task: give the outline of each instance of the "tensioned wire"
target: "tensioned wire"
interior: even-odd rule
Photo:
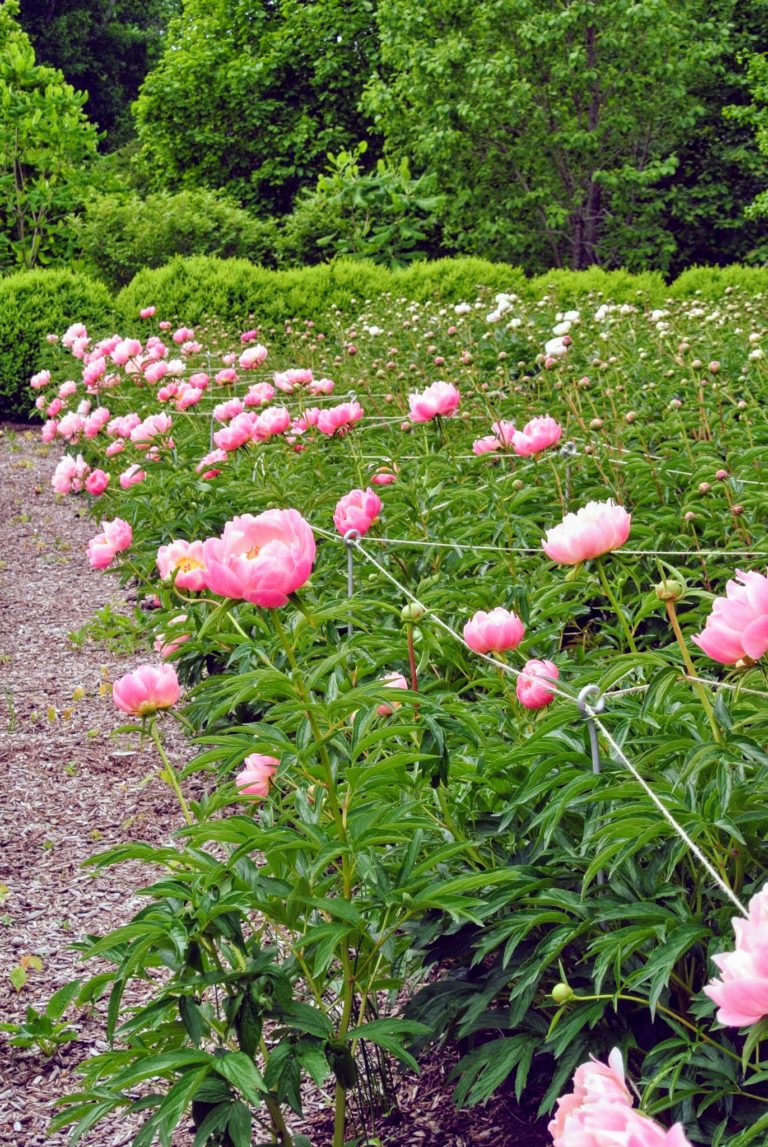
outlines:
[[[342,539],[318,527],[313,527],[313,531],[330,540],[352,546],[412,603],[429,615],[432,621],[446,632],[456,641],[471,652],[505,673],[520,679],[532,680],[545,684],[548,691],[576,705],[578,699],[564,689],[551,678],[528,674],[490,656],[473,651],[461,635],[422,602],[369,553],[360,543],[359,538]],[[724,879],[644,779],[605,727],[596,710],[585,701],[584,712],[600,730],[619,763],[623,765],[640,785],[676,833],[702,865],[721,890],[744,916],[748,916],[747,910]]]

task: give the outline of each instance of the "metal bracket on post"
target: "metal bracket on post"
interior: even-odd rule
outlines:
[[[566,504],[570,503],[571,495],[571,473],[570,460],[578,456],[579,452],[574,441],[567,441],[561,447],[559,452],[561,456],[565,461],[564,470],[565,498]]]
[[[353,529],[349,529],[343,536],[343,541],[345,545],[347,553],[347,597],[351,599],[354,593],[354,560],[353,555],[355,544],[360,539],[361,535],[360,531]],[[353,629],[351,619],[348,624],[347,631],[348,636],[351,636]]]
[[[605,709],[605,699],[599,687],[595,684],[589,684],[580,691],[576,701],[579,711],[585,720],[589,735],[593,774],[597,775],[601,774],[601,768],[597,730],[593,718]],[[605,876],[603,872],[598,872],[596,878],[599,885],[605,884]]]

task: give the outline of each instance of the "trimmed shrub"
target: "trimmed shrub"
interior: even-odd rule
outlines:
[[[198,189],[175,193],[161,192],[142,198],[137,195],[105,195],[92,198],[86,205],[84,214],[77,222],[80,255],[87,269],[92,269],[112,287],[124,287],[141,269],[162,267],[176,256],[212,255],[222,258],[245,258],[258,263],[274,264],[278,230],[276,222],[259,220],[213,191]]]
[[[634,274],[623,269],[607,271],[596,266],[584,271],[554,270],[528,280],[525,292],[528,299],[537,299],[546,295],[561,308],[577,304],[587,296],[600,293],[605,300],[617,303],[646,301],[653,304],[659,304],[669,295],[669,289],[662,275],[658,272],[651,271]]]
[[[82,321],[97,338],[113,331],[119,322],[113,304],[112,296],[105,286],[85,275],[65,270],[34,270],[16,274],[0,279],[0,419],[26,420],[34,409],[32,394],[28,386],[30,377],[39,370],[53,367],[60,362],[61,352],[46,342],[48,333],[62,334],[74,321]]]
[[[697,294],[707,299],[719,299],[728,288],[742,289],[752,294],[768,291],[768,267],[751,267],[736,264],[725,267],[693,267],[685,271],[672,283],[668,293],[674,298],[689,298]]]

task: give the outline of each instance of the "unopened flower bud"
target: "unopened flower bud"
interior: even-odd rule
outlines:
[[[706,482],[701,482],[698,487],[699,494],[704,494],[708,493],[711,489],[710,483]]]
[[[656,585],[655,590],[656,595],[659,600],[664,602],[669,601],[676,601],[680,599],[684,592],[684,586],[679,580],[673,579],[665,579]]]
[[[732,505],[732,514],[738,516],[744,513],[744,507],[740,504]]]
[[[633,423],[637,417],[637,413],[633,410],[628,412],[625,416],[625,421],[629,424]]]
[[[589,422],[590,429],[594,430],[598,430],[602,428],[603,424],[603,420],[599,418],[594,418]]]
[[[560,982],[552,990],[551,995],[553,1000],[556,1004],[561,1005],[573,998],[574,992],[568,983]]]
[[[421,604],[413,602],[409,602],[401,609],[401,620],[408,622],[418,622],[424,615],[426,611]]]

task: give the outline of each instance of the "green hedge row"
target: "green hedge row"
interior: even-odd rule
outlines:
[[[520,268],[473,258],[444,259],[392,271],[369,262],[345,261],[288,271],[272,271],[243,260],[200,256],[177,259],[158,269],[140,271],[115,298],[102,283],[71,271],[50,270],[19,273],[0,280],[0,419],[24,418],[30,413],[29,376],[54,362],[55,351],[44,340],[49,332],[61,334],[71,322],[82,321],[96,337],[116,331],[143,335],[147,327],[138,318],[140,308],[154,304],[163,318],[194,325],[212,319],[233,332],[256,323],[266,330],[280,328],[287,319],[320,319],[336,307],[355,313],[366,301],[386,296],[447,304],[473,300],[481,287],[490,293],[511,292],[533,301],[546,295],[556,308],[578,306],[590,295],[591,301],[644,302],[658,307],[669,297],[717,300],[730,288],[741,288],[754,295],[768,290],[768,268],[733,266],[722,268],[691,268],[670,285],[655,271],[634,275],[622,270],[554,271],[529,280]]]

